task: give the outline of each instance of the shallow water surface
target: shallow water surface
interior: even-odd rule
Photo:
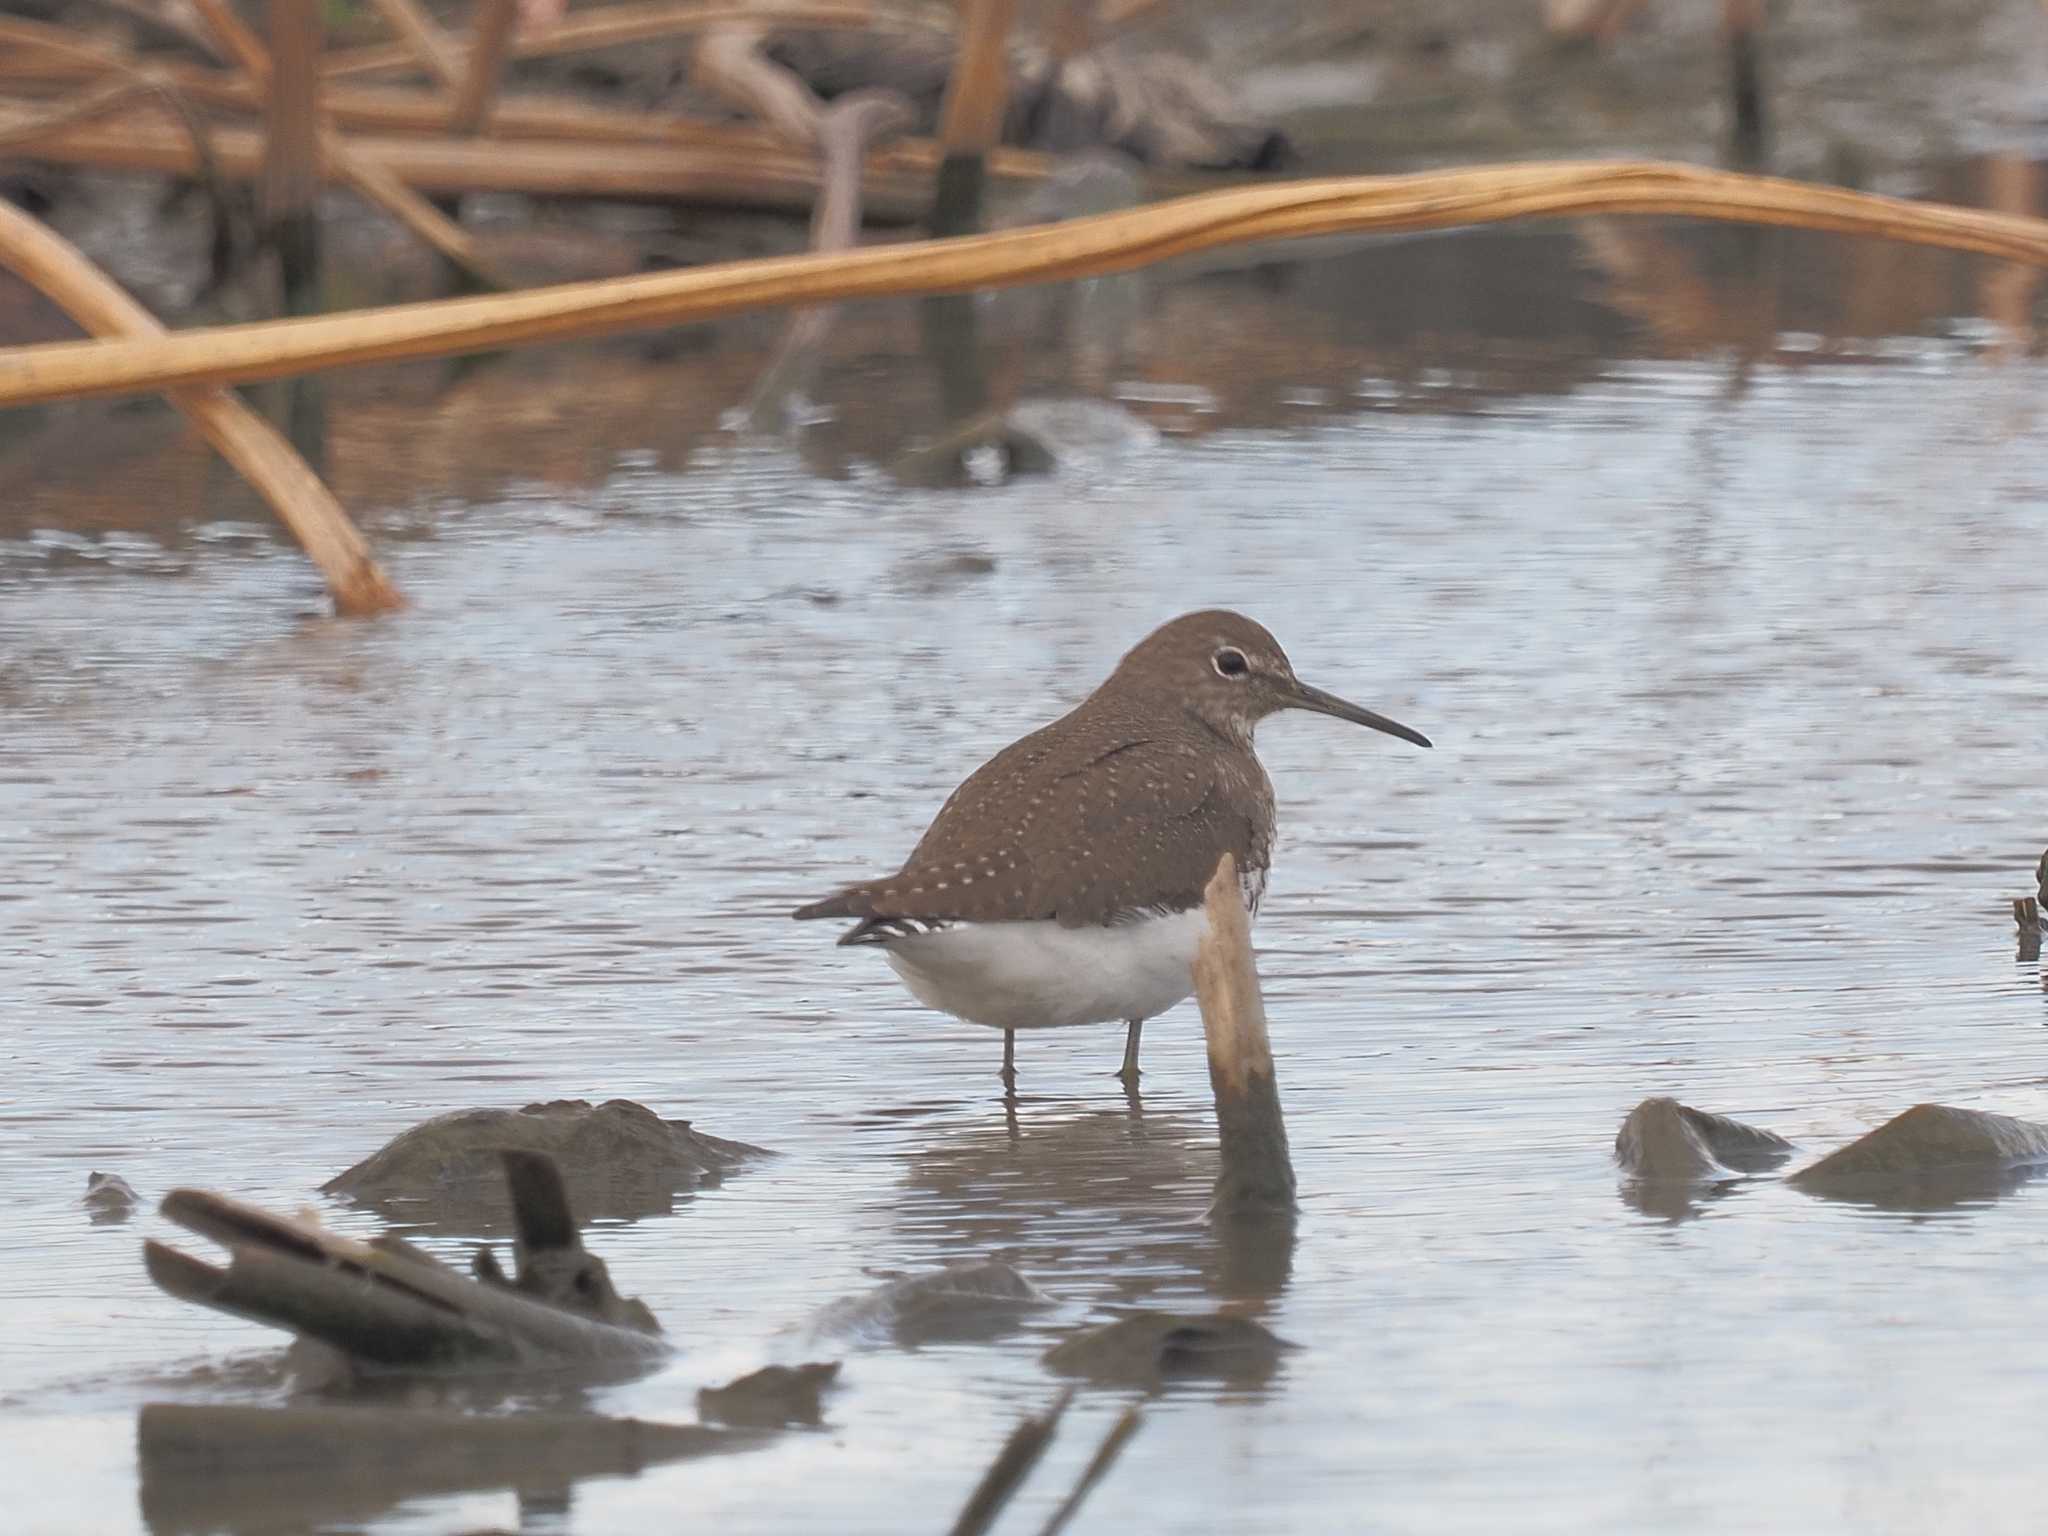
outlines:
[[[1120,1306],[1250,1304],[1299,1349],[1265,1385],[1174,1387],[1091,1502],[1078,1530],[2016,1530],[2033,1526],[2039,1370],[2025,1345],[2044,1299],[2039,1188],[1927,1213],[1823,1202],[1759,1179],[1674,1208],[1639,1209],[1617,1182],[1609,1144],[1633,1102],[1666,1091],[1823,1149],[1922,1099],[2048,1118],[2042,973],[2013,963],[2008,909],[2048,839],[2040,604],[2048,506],[2041,362],[1991,354],[1985,329],[1944,310],[1910,336],[1766,316],[1753,346],[1689,311],[1645,346],[1615,291],[1573,290],[1534,339],[1488,313],[1361,314],[1312,338],[1339,281],[1479,258],[1447,241],[1290,268],[1257,339],[1195,338],[1186,371],[1125,378],[1123,404],[1162,425],[1055,477],[963,492],[903,491],[863,464],[825,478],[780,450],[700,442],[679,468],[633,460],[579,488],[532,487],[384,522],[384,550],[412,608],[373,625],[327,621],[301,561],[264,538],[165,543],[168,562],[49,558],[50,535],[0,550],[0,1138],[15,1229],[0,1258],[0,1446],[18,1529],[139,1531],[133,1412],[142,1400],[268,1401],[276,1337],[156,1294],[137,1259],[158,1218],[94,1226],[77,1202],[92,1168],[122,1172],[146,1199],[187,1182],[286,1207],[403,1127],[444,1108],[621,1095],[786,1155],[589,1241],[683,1347],[674,1366],[629,1384],[538,1393],[607,1412],[692,1421],[695,1391],[775,1358],[846,1357],[826,1426],[745,1455],[560,1489],[404,1500],[363,1513],[379,1530],[704,1528],[942,1530],[1013,1421],[1052,1396],[1043,1350]],[[1309,716],[1270,722],[1260,745],[1281,797],[1282,843],[1257,937],[1305,1212],[1296,1249],[1233,1265],[1199,1223],[1215,1158],[1198,1018],[1188,1004],[1147,1030],[1142,1112],[1115,1084],[1120,1029],[1024,1036],[1014,1114],[998,1100],[999,1037],[919,1010],[880,961],[785,913],[841,881],[890,868],[965,770],[1079,697],[1154,622],[1214,602],[1267,620],[1307,678],[1431,733],[1432,754]],[[1009,1258],[1060,1301],[995,1337],[895,1346],[808,1336],[815,1308],[900,1273],[982,1255]],[[1009,1524],[1035,1529],[1124,1401],[1087,1392]],[[1285,372],[1285,336],[1304,337],[1294,389],[1243,387]]]

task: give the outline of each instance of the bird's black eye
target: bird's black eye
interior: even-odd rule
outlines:
[[[1216,651],[1212,658],[1212,665],[1218,674],[1225,677],[1240,677],[1248,671],[1248,661],[1244,653],[1234,647],[1226,646]]]

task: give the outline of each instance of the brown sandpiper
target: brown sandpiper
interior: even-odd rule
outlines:
[[[1080,706],[999,752],[953,791],[901,869],[796,910],[796,919],[856,918],[841,945],[878,945],[912,994],[932,1008],[1004,1032],[1003,1082],[1014,1089],[1014,1035],[1020,1029],[1123,1022],[1129,1027],[1120,1079],[1135,1089],[1141,1025],[1191,995],[1194,952],[1205,928],[1203,890],[1225,852],[1235,859],[1247,909],[1254,917],[1267,881],[1276,820],[1272,785],[1253,751],[1254,728],[1266,716],[1292,708],[1334,716],[1429,748],[1429,739],[1409,727],[1301,682],[1275,638],[1257,622],[1231,611],[1207,610],[1177,617],[1143,639]]]

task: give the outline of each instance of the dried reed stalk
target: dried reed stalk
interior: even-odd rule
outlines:
[[[821,184],[815,154],[770,146],[737,150],[728,143],[614,143],[595,149],[589,142],[351,135],[342,161],[329,160],[329,171],[366,191],[410,209],[421,192],[513,191],[539,195],[602,197],[808,211]],[[169,133],[153,113],[117,122],[85,123],[42,138],[15,153],[35,160],[179,175],[195,175],[199,161],[193,148]],[[929,200],[928,177],[916,167],[884,159],[871,163],[863,200],[872,217],[901,220],[921,212]],[[255,174],[262,157],[261,136],[245,128],[217,127],[211,138],[221,174],[246,181]],[[479,268],[483,265],[465,233],[422,202],[429,216],[406,221],[419,234],[435,229],[437,248],[466,251]],[[12,121],[0,112],[0,132]],[[392,187],[411,190],[411,202]]]
[[[375,561],[365,540],[318,477],[269,424],[223,389],[199,387],[169,390],[171,402],[192,419],[215,449],[263,496],[324,576],[338,613],[368,614],[400,607],[401,599]],[[0,260],[92,332],[144,339],[162,339],[163,329],[153,317],[61,237],[4,201],[0,201]]]
[[[56,343],[0,351],[0,404],[274,378],[321,368],[446,355],[677,324],[749,309],[1059,281],[1123,271],[1218,246],[1349,232],[1434,229],[1520,219],[1626,213],[1693,217],[1881,237],[2048,266],[2048,221],[1657,162],[1561,162],[1473,168],[1390,177],[1341,178],[1211,192],[1130,210],[972,238],[742,261],[667,272],[290,321],[216,328],[116,343]]]
[[[465,72],[450,119],[450,128],[459,135],[475,135],[485,126],[494,103],[517,20],[516,0],[476,0],[473,36]]]
[[[378,11],[405,43],[415,60],[424,66],[442,86],[452,91],[459,89],[462,76],[462,61],[459,51],[431,17],[413,0],[375,0]]]
[[[490,137],[695,146],[738,157],[787,147],[772,131],[749,125],[705,122],[670,114],[620,111],[566,97],[523,91],[497,101],[483,131]],[[30,85],[57,85],[133,73],[138,65],[117,50],[79,43],[63,29],[25,21],[0,21],[0,41],[23,45],[0,53],[0,78]],[[445,91],[399,86],[357,85],[325,89],[323,103],[335,124],[348,129],[441,135],[447,132],[449,104]],[[261,88],[245,75],[152,62],[146,73],[191,101],[228,110],[261,110]],[[940,162],[939,146],[928,140],[902,140],[872,159],[873,170],[927,173]],[[1038,178],[1051,171],[1050,156],[1005,145],[987,155],[991,172],[1009,178]],[[410,4],[412,0],[385,0],[389,4]],[[459,57],[451,65],[459,80]]]
[[[1199,944],[1193,968],[1219,1128],[1219,1169],[1211,1219],[1282,1215],[1294,1211],[1296,1183],[1279,1099],[1267,1024],[1239,877],[1232,857],[1225,853],[1205,892],[1206,931]]]
[[[544,57],[651,41],[725,24],[905,31],[945,30],[948,24],[942,12],[918,13],[852,0],[785,0],[770,4],[708,0],[652,0],[648,3],[614,5],[572,13],[544,32],[521,33],[511,41],[511,58]],[[324,67],[329,80],[418,66],[408,43],[372,45],[331,54]]]
[[[500,289],[508,286],[476,249],[468,234],[424,199],[393,169],[367,161],[340,135],[322,121],[317,130],[321,160],[364,198],[385,209],[408,229],[487,288]],[[266,88],[272,62],[262,43],[241,22],[224,0],[191,0],[201,16],[257,87]]]

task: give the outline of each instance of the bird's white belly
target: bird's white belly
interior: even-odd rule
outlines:
[[[887,958],[912,993],[924,1004],[970,1022],[1001,1029],[1027,1029],[1153,1018],[1193,993],[1192,964],[1208,922],[1200,908],[1107,927],[1066,927],[1048,920],[964,924],[890,940]]]

